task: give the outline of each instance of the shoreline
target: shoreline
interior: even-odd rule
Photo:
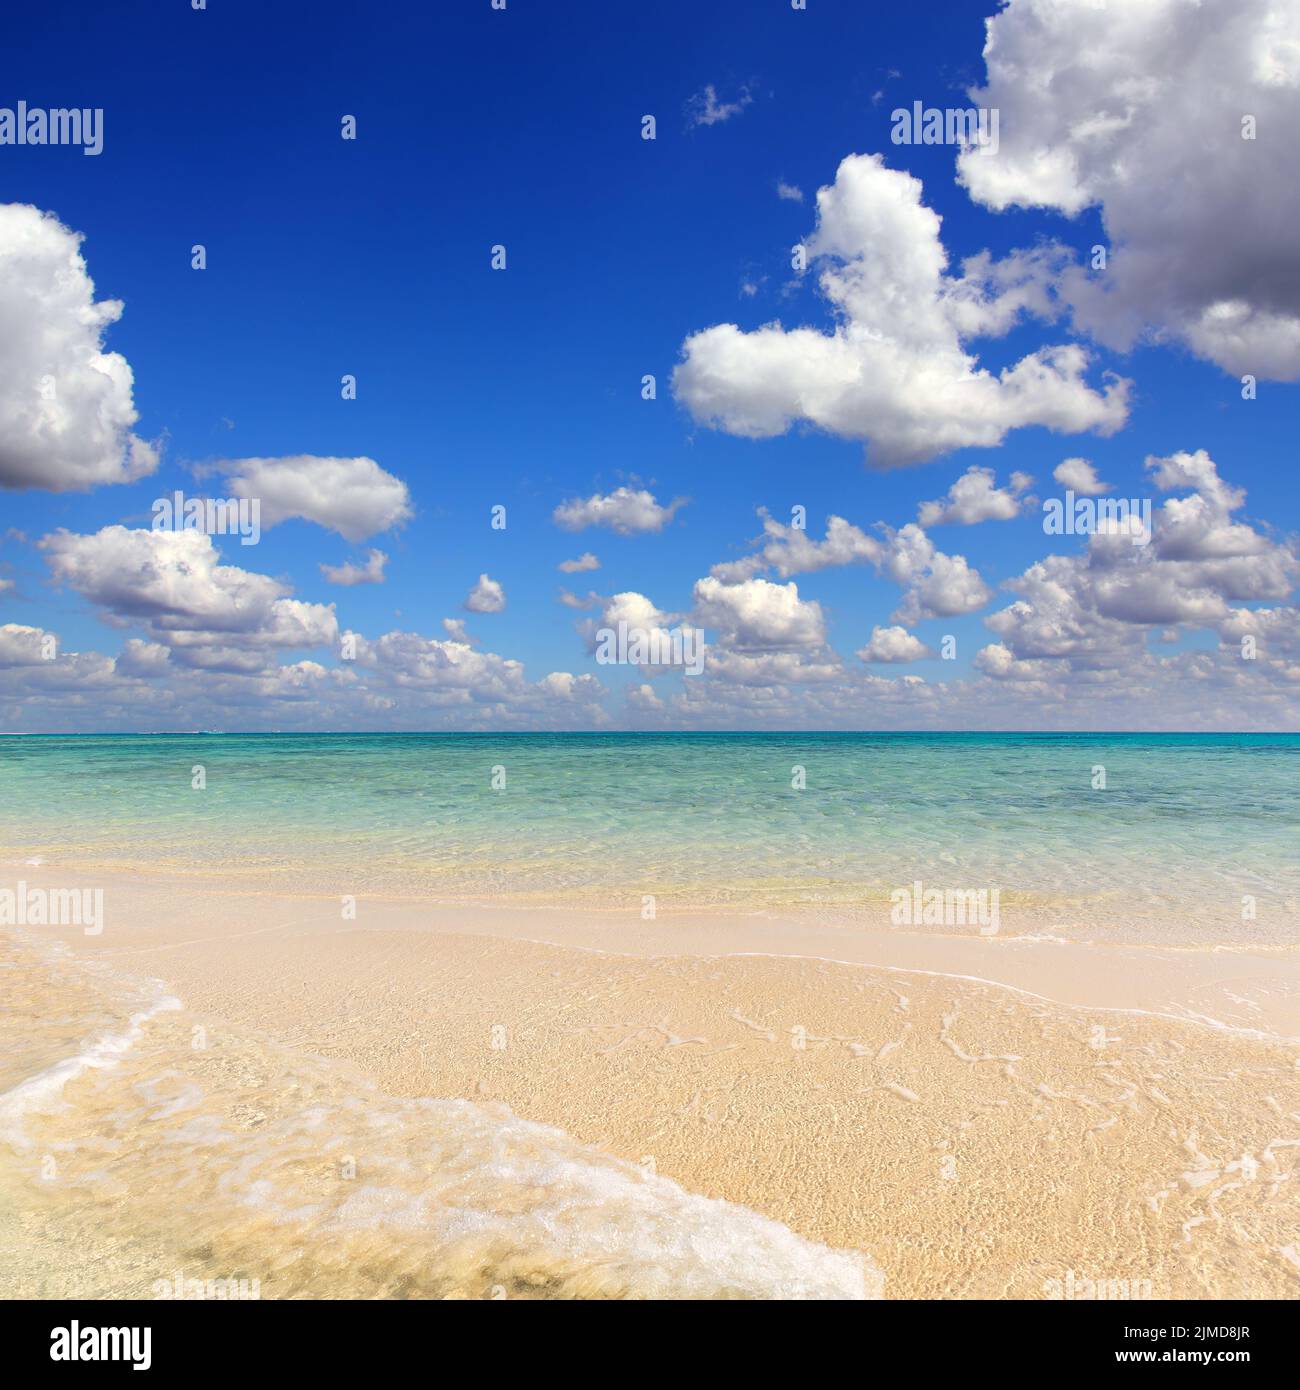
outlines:
[[[890,928],[886,912],[865,921],[825,925],[826,913],[816,908],[664,909],[647,922],[632,908],[425,898],[407,894],[357,894],[354,918],[342,919],[338,894],[286,892],[274,883],[229,885],[210,876],[100,869],[98,875],[111,896],[107,931],[91,938],[65,928],[38,928],[104,960],[171,952],[222,938],[241,941],[275,932],[393,931],[466,934],[630,958],[767,958],[888,971],[1000,988],[1059,1007],[1145,1016],[1201,1025],[1255,1038],[1300,1044],[1300,948],[1225,942],[1179,945],[1161,942],[1075,940],[1042,933],[984,936],[973,930]],[[35,888],[66,886],[84,870],[0,861],[0,885],[20,880]],[[237,926],[251,914],[276,919],[249,929]],[[188,940],[176,930],[178,917],[197,933]]]

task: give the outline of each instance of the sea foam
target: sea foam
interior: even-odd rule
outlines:
[[[49,1063],[0,1095],[0,1160],[37,1181],[33,1153],[57,1156],[58,1184],[105,1235],[142,1236],[177,1253],[194,1276],[245,1274],[259,1278],[264,1296],[670,1299],[869,1299],[883,1296],[883,1277],[866,1253],[827,1248],[748,1208],[690,1192],[669,1178],[579,1142],[561,1130],[522,1118],[503,1105],[392,1096],[341,1065],[296,1053],[258,1036],[228,1034],[207,1022],[204,1048],[191,1047],[196,1020],[169,994],[133,1011],[120,1028],[96,1029],[74,1053]],[[66,958],[47,974],[51,1013],[72,1007]],[[40,999],[40,963],[31,957],[15,964],[29,977],[26,999]],[[76,981],[82,1008],[86,989],[111,986],[101,971],[88,970]],[[208,1250],[212,1269],[193,1269],[192,1251]]]

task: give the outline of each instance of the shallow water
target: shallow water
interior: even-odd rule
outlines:
[[[616,735],[196,735],[0,738],[0,857],[80,866],[125,865],[349,891],[636,905],[647,892],[676,907],[853,907],[880,904],[902,885],[999,890],[1028,902],[1060,904],[1103,934],[1123,924],[1139,941],[1287,945],[1300,941],[1300,855],[1295,790],[1300,783],[1300,735],[622,734]],[[200,766],[207,786],[191,787]]]
[[[23,1226],[6,1241],[18,1265],[3,1293],[163,1297],[169,1284],[256,1288],[260,1297],[855,1299],[880,1296],[881,1278],[866,1254],[827,1249],[744,1207],[688,1193],[671,1181],[490,1104],[387,1096],[352,1070],[194,1016],[150,981],[132,981],[42,941],[0,939],[6,1005],[0,1024],[0,1196]],[[97,1250],[93,1269],[69,1268],[67,1250]]]

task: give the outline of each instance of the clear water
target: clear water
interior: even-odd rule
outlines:
[[[1300,782],[1300,735],[1165,735],[749,733],[745,734],[191,735],[0,738],[0,856],[79,865],[108,864],[355,887],[358,891],[629,904],[652,892],[672,907],[876,905],[899,884],[993,887],[1100,917],[1166,920],[1184,934],[1191,914],[1228,940],[1293,941],[1300,890],[1300,850],[1295,791]],[[190,786],[196,764],[206,771],[206,790]],[[1258,917],[1242,919],[1245,896],[1256,899]],[[1105,768],[1105,790],[1092,788],[1096,766]]]

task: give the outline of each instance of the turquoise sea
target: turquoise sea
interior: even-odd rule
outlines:
[[[916,880],[939,887],[991,888],[1039,903],[1063,904],[1080,919],[1165,921],[1171,937],[1200,936],[1293,945],[1300,906],[1300,735],[713,733],[704,734],[436,734],[8,736],[0,739],[0,854],[9,861],[128,866],[389,893],[634,906],[645,892],[669,908],[810,907],[851,911]]]

